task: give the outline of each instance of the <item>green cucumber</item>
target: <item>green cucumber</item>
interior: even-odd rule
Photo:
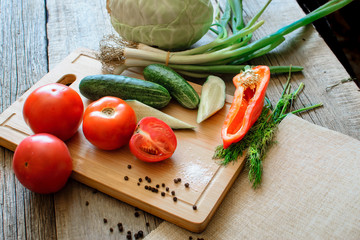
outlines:
[[[126,100],[132,99],[133,100],[137,100],[152,107],[157,108],[162,108],[166,106],[170,101],[171,97],[167,89],[160,85],[155,83],[143,80],[120,75],[105,74],[101,75],[93,75],[84,77],[80,82],[79,87],[80,93],[85,97],[91,100],[97,100],[105,96],[114,96]]]
[[[153,64],[146,66],[143,72],[144,78],[148,81],[156,83],[161,85],[165,87],[169,92],[171,96],[175,99],[183,106],[190,109],[194,109],[197,108],[200,100],[198,93],[194,89],[187,81],[176,72],[170,68],[164,65],[158,64]]]

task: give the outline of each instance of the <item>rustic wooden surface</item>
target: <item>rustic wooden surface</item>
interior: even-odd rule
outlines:
[[[0,113],[7,108],[30,87],[71,52],[80,46],[96,50],[103,35],[112,32],[106,12],[104,0],[81,1],[39,1],[9,0],[1,2],[0,6],[2,31],[0,32],[1,40],[0,56],[1,66],[0,70],[1,96]],[[22,187],[13,174],[11,165],[13,152],[0,147],[0,184],[1,188],[0,201],[1,222],[0,227],[0,239],[125,239],[126,233],[119,233],[116,224],[122,222],[125,230],[137,231],[143,230],[145,235],[158,226],[162,220],[144,212],[137,219],[134,215],[135,209],[131,206],[107,196],[71,179],[63,190],[53,195],[43,195],[35,194]],[[271,54],[253,61],[252,64],[287,65],[291,64],[304,66],[305,70],[301,73],[291,75],[294,88],[302,81],[306,86],[295,107],[299,107],[320,102],[325,103],[323,108],[300,115],[306,120],[353,137],[360,140],[360,93],[354,82],[341,84],[327,92],[326,87],[348,77],[347,72],[311,25],[287,35],[287,40]],[[261,18],[266,20],[266,24],[255,33],[254,40],[304,15],[295,0],[287,1],[274,0]],[[287,76],[279,75],[273,77],[269,86],[268,97],[274,102],[280,95]],[[254,15],[266,0],[260,1],[244,1],[246,19]],[[228,80],[228,93],[232,92],[231,84]],[[103,221],[105,217],[108,221],[105,225]],[[112,226],[114,233],[109,232]]]
[[[93,146],[85,137],[81,127],[75,135],[66,142],[73,160],[73,167],[72,178],[122,201],[180,226],[190,231],[197,232],[203,231],[240,172],[244,164],[244,158],[226,167],[218,164],[212,158],[215,149],[221,142],[220,129],[232,102],[232,96],[228,95],[225,106],[207,121],[200,124],[196,122],[197,112],[192,109],[187,109],[173,101],[161,110],[165,113],[191,125],[195,129],[188,129],[176,130],[177,148],[169,160],[155,164],[144,163],[133,156],[127,146],[115,151],[103,151]],[[91,75],[102,74],[102,67],[100,62],[96,60],[95,51],[81,48],[73,52],[28,90],[15,102],[0,115],[0,145],[12,150],[25,138],[33,134],[30,128],[23,119],[22,110],[26,98],[36,89],[47,84],[59,82],[68,85],[79,93],[85,108],[92,102],[80,94],[79,85],[82,78]],[[143,80],[142,72],[126,71],[121,74]],[[155,187],[159,185],[158,194],[145,190],[145,186]],[[191,83],[197,92],[201,93],[201,85]],[[146,179],[146,175],[152,179],[151,184],[144,180],[141,184],[138,179]],[[172,191],[176,192],[177,202],[173,201]],[[174,178],[182,179],[181,183],[174,183]],[[137,109],[134,108],[138,122],[140,119]],[[197,205],[197,211],[193,210],[193,205]],[[185,183],[189,184],[188,188],[184,187]],[[165,192],[165,186],[170,189]],[[159,194],[164,192],[164,196]],[[128,179],[124,180],[125,175]]]

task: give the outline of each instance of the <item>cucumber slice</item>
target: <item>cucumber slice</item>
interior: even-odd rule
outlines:
[[[137,119],[137,121],[139,121],[143,118],[148,116],[155,117],[163,121],[169,125],[172,129],[193,129],[196,127],[189,124],[169,115],[161,111],[142,103],[136,100],[126,100],[127,103],[132,107],[135,112]]]
[[[207,79],[203,85],[200,98],[200,102],[197,117],[197,124],[203,121],[211,116],[221,109],[222,109],[225,103],[226,94],[225,91],[225,82],[220,78],[216,76],[210,75]]]

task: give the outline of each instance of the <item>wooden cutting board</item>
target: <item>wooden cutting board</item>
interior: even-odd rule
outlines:
[[[242,168],[243,164],[243,159],[226,167],[220,165],[212,158],[216,146],[221,144],[220,130],[230,105],[228,100],[224,108],[215,115],[200,124],[196,123],[197,110],[188,110],[173,101],[162,110],[166,113],[197,127],[193,130],[175,130],[178,146],[174,154],[171,158],[159,163],[146,163],[137,159],[132,155],[127,145],[116,151],[106,151],[98,149],[89,143],[84,136],[80,127],[78,131],[71,139],[66,142],[72,155],[74,166],[72,177],[76,180],[154,215],[194,232],[200,232],[204,230]],[[42,85],[55,82],[66,84],[79,92],[78,86],[81,79],[85,76],[102,73],[101,63],[96,60],[93,50],[80,49],[73,52],[58,65],[41,79],[22,96],[0,115],[0,145],[14,151],[17,145],[26,137],[33,133],[23,120],[22,109],[24,101],[31,92]],[[124,75],[139,78],[143,78],[141,74],[127,70]],[[155,188],[159,184],[157,193],[145,189],[145,185]],[[197,91],[201,92],[201,86],[191,83]],[[82,97],[85,107],[91,102]],[[181,178],[181,183],[175,183],[174,178]],[[173,200],[172,190],[174,191],[178,201]],[[151,183],[145,181],[146,176],[151,179]],[[185,187],[184,183],[189,183],[189,188]],[[197,205],[197,210],[193,210],[193,205]],[[161,196],[161,192],[166,192],[165,196]],[[143,181],[138,183],[140,177]],[[231,96],[226,98],[231,101]],[[124,180],[126,175],[129,180]],[[170,191],[165,191],[167,186]]]

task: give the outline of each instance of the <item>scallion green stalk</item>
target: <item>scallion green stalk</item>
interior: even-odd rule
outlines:
[[[246,24],[243,21],[242,0],[228,0],[224,14],[220,17],[218,15],[215,24],[218,28],[218,37],[210,43],[192,49],[175,52],[168,52],[151,47],[142,46],[141,50],[132,43],[124,43],[122,40],[118,41],[120,45],[115,49],[107,46],[103,52],[101,47],[100,59],[107,59],[102,61],[104,65],[108,64],[113,66],[124,65],[117,68],[115,72],[120,73],[127,68],[140,65],[142,66],[146,63],[161,63],[176,67],[179,71],[200,73],[198,70],[205,67],[211,71],[216,71],[219,73],[226,73],[231,69],[236,69],[236,67],[228,67],[228,65],[241,65],[252,59],[257,58],[266,54],[281,44],[284,40],[286,35],[301,27],[311,23],[340,9],[354,0],[332,0],[321,6],[312,12],[292,23],[279,29],[273,33],[266,36],[253,42],[250,42],[253,32],[259,28],[265,21],[257,21],[271,1],[269,0],[257,14]],[[226,32],[226,26],[230,23],[233,29],[233,34],[231,35]],[[134,59],[129,62],[123,59]],[[183,65],[181,70],[179,65]]]

